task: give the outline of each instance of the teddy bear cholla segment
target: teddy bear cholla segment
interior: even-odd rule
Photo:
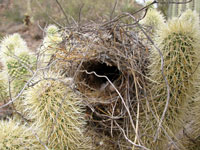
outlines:
[[[163,56],[164,62],[163,69],[164,75],[168,82],[170,89],[170,97],[169,102],[162,124],[163,129],[158,130],[158,123],[163,115],[163,112],[166,106],[167,96],[166,84],[164,80],[163,76],[161,72],[161,57],[157,49],[153,48],[150,54],[150,59],[151,63],[149,67],[150,71],[149,75],[153,82],[151,91],[153,94],[154,100],[153,98],[149,104],[152,106],[152,110],[156,115],[155,117],[151,111],[152,116],[149,116],[150,120],[149,124],[148,131],[146,131],[150,136],[155,138],[157,133],[157,141],[152,144],[152,139],[146,140],[148,147],[154,149],[155,147],[159,149],[164,149],[169,146],[168,143],[171,140],[167,137],[171,137],[175,141],[177,146],[181,149],[185,149],[182,143],[177,139],[176,135],[179,130],[183,128],[185,119],[187,114],[187,109],[188,105],[192,102],[192,98],[197,89],[198,85],[196,84],[200,70],[196,67],[198,66],[199,58],[198,60],[200,46],[199,44],[200,38],[199,25],[199,21],[198,17],[195,12],[187,11],[179,18],[175,18],[169,21],[168,21],[167,25],[157,31],[157,35],[154,40],[155,44],[160,50]],[[187,18],[189,14],[191,17]],[[192,20],[188,19],[192,17]]]
[[[21,125],[20,122],[17,122],[11,119],[10,119],[6,121],[1,120],[0,123],[0,149],[3,150],[22,150],[26,149],[33,150],[40,150],[45,148],[43,146],[35,136],[33,131],[38,129],[32,127],[28,127],[25,125]]]
[[[26,109],[25,113],[29,114],[27,116],[30,120],[34,120],[36,122],[35,124],[40,126],[40,128],[45,136],[47,143],[46,143],[49,148],[62,150],[67,149],[73,150],[82,149],[87,149],[90,147],[88,143],[89,143],[89,139],[84,133],[86,122],[84,118],[84,106],[81,101],[80,97],[74,93],[66,83],[65,80],[58,80],[63,78],[49,72],[48,77],[52,79],[50,79],[41,81],[33,87],[28,89],[25,93],[25,98],[23,102]],[[54,79],[59,79],[57,80],[51,80]]]

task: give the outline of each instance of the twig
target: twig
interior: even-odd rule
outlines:
[[[37,74],[37,70],[32,77],[27,81],[25,85],[15,98],[11,99],[9,102],[1,106],[0,107],[1,108],[5,107],[12,103],[16,100],[21,96],[25,89],[28,85],[33,79],[36,75]]]
[[[115,11],[116,7],[118,3],[118,0],[115,0],[115,2],[114,6],[110,15],[110,20],[112,20],[113,15]]]
[[[64,27],[60,24],[50,16],[49,15],[47,12],[48,11],[45,11],[43,7],[42,7],[38,1],[39,0],[36,0],[37,5],[39,6],[41,10],[45,13],[47,17],[51,20],[57,25],[63,28]]]
[[[58,0],[56,0],[56,2],[64,15],[67,22],[69,25],[69,21],[68,17],[60,3],[59,4]]]
[[[50,65],[42,68],[40,68],[34,72],[33,76],[29,79],[21,90],[16,97],[12,98],[10,101],[5,104],[0,106],[0,109],[7,106],[17,100],[23,93],[26,87],[28,87],[28,86],[30,83],[36,76],[39,71],[44,70],[50,68],[50,67],[53,63],[53,61]]]
[[[134,142],[135,144],[137,141],[137,139],[140,145],[138,133],[139,120],[139,116],[140,112],[139,110],[140,108],[140,104],[138,94],[138,90],[137,86],[136,79],[134,71],[132,71],[133,75],[135,80],[134,81],[136,92],[137,104],[138,102],[137,107],[137,115],[136,119],[137,117],[136,122],[136,134]]]
[[[167,98],[164,110],[163,111],[160,121],[158,125],[158,127],[156,133],[154,137],[154,143],[157,140],[159,132],[160,129],[166,113],[167,111],[170,100],[170,89],[167,78],[166,77],[164,74],[164,58],[162,53],[160,49],[155,45],[153,41],[150,37],[144,30],[138,22],[137,24],[138,26],[145,35],[147,38],[156,49],[158,52],[160,56],[161,60],[161,73],[165,82],[167,89]],[[128,13],[125,13],[128,15],[135,20],[136,20],[134,16]]]
[[[177,150],[181,150],[180,149],[169,135],[166,130],[162,125],[161,127],[164,133],[173,144]],[[150,106],[149,108],[150,110],[157,122],[159,123],[159,117],[158,119],[156,115],[151,108]],[[148,104],[149,106],[149,103],[147,99],[146,100],[146,101]]]
[[[49,148],[44,144],[46,143],[43,143],[39,137],[36,132],[32,131],[32,132],[40,143],[42,144],[45,149],[45,150],[49,150]]]
[[[80,29],[81,17],[81,13],[84,6],[84,3],[83,3],[80,8],[79,11],[78,26],[78,32]]]
[[[126,136],[125,132],[115,120],[115,122],[116,124],[123,134],[126,140],[133,145],[137,147],[138,147],[142,148],[146,150],[151,150],[143,146],[139,145],[136,144],[132,141]]]
[[[135,132],[136,132],[136,128],[133,122],[133,120],[130,112],[125,102],[125,101],[120,93],[115,86],[110,80],[107,76],[103,75],[99,75],[94,71],[88,72],[87,70],[83,70],[83,72],[86,72],[88,74],[94,74],[98,77],[102,78],[106,78],[107,80],[111,85],[117,93],[122,101],[123,104],[127,112],[132,126]]]
[[[162,2],[158,2],[157,0],[153,0],[156,2],[154,3],[165,4],[186,4],[191,2],[195,0],[189,0],[185,2],[176,2],[172,1]]]
[[[15,59],[20,63],[18,64],[23,65],[21,66],[27,69],[27,70],[33,74],[34,73],[32,69],[31,71],[31,66],[28,64],[23,63],[20,59],[19,57],[18,59],[18,55],[17,57],[14,53],[13,56],[9,55],[10,57]],[[7,54],[6,52],[5,54]]]
[[[124,13],[116,17],[108,22],[107,22],[100,26],[103,27],[104,27],[112,23],[116,22],[121,19],[125,17],[129,16],[129,13]],[[138,13],[144,10],[146,11],[147,9],[148,8],[152,5],[157,3],[157,1],[154,1],[148,5],[144,7],[143,7],[135,12],[131,13],[131,15],[137,14]]]

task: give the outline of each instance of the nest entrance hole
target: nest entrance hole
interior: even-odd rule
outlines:
[[[104,63],[97,61],[87,61],[82,64],[82,68],[83,72],[82,72],[80,76],[82,81],[83,80],[85,84],[85,86],[89,87],[94,90],[103,90],[101,89],[105,87],[108,82],[108,80],[104,77],[99,77],[101,76],[105,76],[113,83],[120,78],[121,73],[116,66],[110,66],[105,63]],[[90,72],[94,72],[98,75],[96,75],[93,73]],[[87,72],[84,71],[85,69]]]
[[[91,60],[89,61],[83,62],[78,75],[77,78],[78,87],[79,91],[87,97],[86,101],[90,103],[91,104],[86,107],[86,114],[89,116],[88,121],[88,125],[95,129],[97,133],[101,132],[107,136],[111,136],[110,129],[111,131],[110,123],[111,125],[112,118],[111,114],[113,113],[114,116],[120,116],[123,110],[122,108],[123,106],[120,101],[115,90],[112,91],[108,86],[112,86],[105,77],[100,77],[102,76],[106,76],[121,93],[120,87],[124,82],[123,72],[120,71],[117,66],[113,65],[109,65],[106,63],[96,60]],[[112,127],[113,133],[113,135],[119,135],[119,131],[118,127],[114,126],[116,127]],[[123,118],[120,117],[115,120],[121,125],[123,122]],[[101,90],[102,86],[108,84],[110,84],[104,88],[106,89]],[[95,72],[97,75],[93,73],[91,72]],[[114,107],[114,113],[113,111],[112,113],[113,109]],[[125,90],[122,87],[123,91]],[[121,92],[122,96],[124,95]]]

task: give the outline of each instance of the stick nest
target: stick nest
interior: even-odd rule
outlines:
[[[82,95],[87,106],[86,116],[88,120],[88,126],[94,131],[104,135],[113,139],[113,136],[116,140],[115,146],[124,140],[122,131],[123,129],[128,138],[133,138],[135,134],[134,127],[130,125],[131,123],[135,124],[137,111],[140,110],[137,105],[145,98],[145,88],[146,82],[145,77],[147,72],[148,60],[148,47],[143,44],[143,39],[139,38],[139,29],[135,26],[129,27],[123,26],[123,24],[118,23],[114,25],[102,25],[92,24],[75,28],[65,29],[64,39],[60,47],[61,47],[56,54],[56,57],[59,62],[57,66],[62,66],[63,73],[67,76],[73,77],[75,82],[76,88]]]

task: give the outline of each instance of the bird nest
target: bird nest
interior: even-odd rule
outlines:
[[[148,55],[148,48],[142,44],[142,39],[139,38],[138,34],[138,29],[135,27],[129,28],[118,25],[106,27],[95,25],[85,26],[81,28],[66,30],[66,35],[59,51],[56,56],[62,66],[69,66],[67,67],[63,67],[63,72],[65,75],[73,77],[75,82],[76,88],[82,95],[87,106],[86,116],[88,121],[88,126],[92,128],[92,130],[110,137],[114,137],[118,140],[114,144],[118,145],[124,136],[121,134],[126,134],[128,138],[134,137],[135,131],[134,127],[137,116],[137,111],[140,110],[137,105],[145,98],[145,89],[146,81],[145,76],[147,71],[148,61],[147,57]]]

